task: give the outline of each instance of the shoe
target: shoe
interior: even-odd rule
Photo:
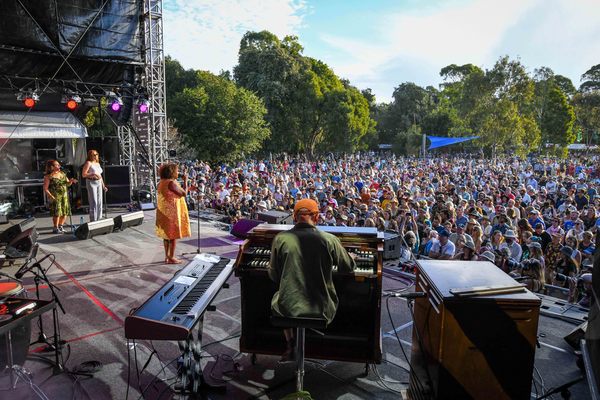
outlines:
[[[55,234],[61,233],[58,228],[53,228],[52,233]]]
[[[58,227],[58,232],[61,233],[65,233],[64,227],[61,225]]]

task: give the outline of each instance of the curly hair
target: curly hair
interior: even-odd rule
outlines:
[[[176,171],[178,167],[178,165],[174,163],[166,163],[161,166],[159,170],[159,175],[161,179],[175,179],[177,178]]]

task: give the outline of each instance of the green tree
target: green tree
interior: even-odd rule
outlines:
[[[536,120],[541,132],[541,141],[544,145],[549,144],[554,144],[559,146],[557,150],[563,155],[566,155],[566,146],[574,142],[575,138],[573,127],[575,116],[573,108],[569,103],[568,94],[574,92],[574,87],[569,79],[556,74],[549,68],[543,67],[535,70],[534,75],[535,86],[534,107]]]
[[[236,161],[260,149],[263,141],[268,137],[269,133],[264,117],[266,110],[261,100],[248,90],[238,87],[226,78],[217,76],[208,72],[198,71],[196,75],[197,87],[187,87],[175,95],[172,104],[170,114],[187,147],[194,149],[197,157],[211,162]]]
[[[241,40],[238,65],[234,69],[235,81],[243,87],[254,92],[263,99],[268,111],[266,118],[270,125],[272,136],[266,148],[274,151],[303,152],[310,156],[321,150],[339,150],[352,151],[365,146],[363,139],[373,128],[374,124],[370,117],[369,102],[361,92],[336,76],[324,62],[301,55],[303,50],[296,37],[290,36],[280,40],[270,32],[247,32]]]
[[[584,137],[584,143],[589,145],[598,140],[600,135],[600,64],[592,67],[582,75],[581,80],[583,81],[579,89],[579,92],[573,96],[573,103],[575,107],[575,111],[577,123],[576,130],[581,131]]]

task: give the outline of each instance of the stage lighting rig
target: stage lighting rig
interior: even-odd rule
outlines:
[[[80,95],[76,95],[72,94],[74,95],[64,95],[61,100],[61,102],[65,104],[67,109],[71,111],[73,111],[80,105],[82,101]]]
[[[147,99],[143,98],[138,101],[138,111],[141,113],[149,113],[150,103]]]
[[[122,106],[123,106],[123,101],[121,97],[115,93],[113,92],[107,92],[108,106],[109,110],[116,113],[120,111]]]
[[[39,100],[39,95],[35,92],[21,92],[17,94],[17,99],[18,101],[22,101],[25,106],[26,107],[30,109],[34,107],[37,103]]]

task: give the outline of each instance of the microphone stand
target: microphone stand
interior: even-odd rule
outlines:
[[[70,211],[69,214],[69,224],[71,232],[75,237],[75,230],[72,219],[73,207],[73,184],[69,184],[68,188],[69,194],[68,198]],[[67,178],[68,178],[68,173],[67,175],[66,169],[61,169]]]
[[[200,241],[200,192],[196,182],[196,208],[197,236],[197,248],[195,252],[184,252],[180,254],[181,256],[193,254],[200,254],[201,252]]]
[[[53,375],[59,374],[63,372],[70,374],[89,377],[93,377],[93,374],[89,373],[68,370],[63,363],[61,349],[60,330],[58,318],[58,311],[55,306],[52,311],[54,332],[53,337],[53,345],[49,345],[48,348],[53,348],[54,352],[54,361],[52,361],[42,357],[40,359],[50,363],[53,367]],[[29,271],[34,275],[34,280],[43,281],[47,284],[51,292],[52,299],[62,312],[63,314],[67,314],[55,290],[61,290],[49,281],[46,271],[39,263],[35,263]],[[38,271],[34,271],[33,267],[36,267]],[[37,292],[37,285],[36,287],[36,294]]]

